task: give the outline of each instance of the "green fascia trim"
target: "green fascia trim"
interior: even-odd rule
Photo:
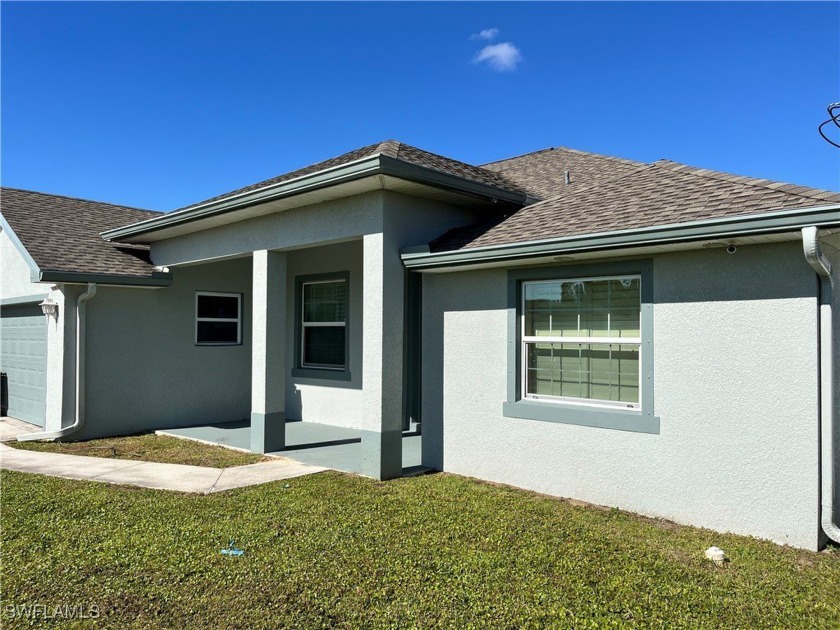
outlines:
[[[484,199],[494,203],[503,202],[520,206],[526,203],[527,197],[525,193],[520,193],[502,189],[431,169],[387,156],[380,156],[380,166],[381,174],[388,175],[460,193],[464,193]]]
[[[350,334],[351,330],[350,311],[350,274],[348,270],[343,270],[330,273],[324,273],[295,276],[294,317],[294,352],[293,367],[291,373],[292,377],[322,380],[345,381],[351,381],[351,374],[349,369],[350,359]],[[345,280],[347,291],[347,301],[345,327],[345,364],[344,369],[309,368],[301,365],[301,357],[302,285],[307,282],[329,280]]]
[[[401,257],[406,268],[423,269],[446,266],[458,266],[506,259],[513,260],[545,255],[572,253],[578,251],[605,250],[634,246],[652,245],[675,242],[778,233],[800,229],[809,226],[828,227],[840,225],[840,205],[831,205],[744,216],[711,219],[684,223],[566,237],[554,239],[431,253],[427,245],[407,247],[401,250]]]
[[[24,304],[39,303],[48,297],[49,294],[45,293],[43,294],[39,294],[24,296],[0,299],[0,306],[12,306]]]
[[[26,249],[4,217],[0,213],[0,230],[6,233],[15,248],[24,260],[29,268],[30,270],[30,276],[33,277],[41,272],[37,264]]]
[[[170,272],[153,272],[149,277],[126,276],[114,274],[93,274],[81,272],[71,272],[46,270],[32,275],[31,280],[35,282],[46,282],[68,284],[79,284],[94,283],[104,285],[135,287],[169,287],[172,283],[174,275]]]
[[[503,416],[509,417],[648,433],[659,433],[659,418],[654,415],[654,367],[653,264],[651,259],[641,258],[625,261],[516,269],[508,272],[508,306],[507,399],[502,406]],[[637,274],[641,276],[641,363],[640,368],[641,410],[597,408],[559,402],[544,402],[521,398],[521,360],[520,351],[521,285],[523,281],[618,275]]]
[[[491,202],[501,201],[519,205],[525,204],[525,193],[515,193],[443,173],[382,155],[375,155],[357,161],[252,191],[165,215],[101,233],[102,238],[111,241],[124,241],[162,229],[274,200],[296,195],[375,175],[388,175],[483,198]]]

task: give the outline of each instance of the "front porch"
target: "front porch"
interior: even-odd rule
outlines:
[[[362,455],[362,430],[354,429],[312,422],[285,421],[285,450],[269,453],[275,455],[280,455],[301,463],[330,468],[346,472],[359,474],[363,472]],[[156,431],[160,434],[192,439],[247,451],[251,450],[251,427],[249,421],[239,421]],[[402,433],[402,475],[408,475],[421,471],[421,435],[415,424],[409,430]]]

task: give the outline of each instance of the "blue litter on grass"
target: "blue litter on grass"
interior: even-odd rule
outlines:
[[[229,543],[228,548],[224,548],[220,550],[221,555],[236,556],[241,556],[244,554],[244,550],[235,547],[235,540],[231,540]]]

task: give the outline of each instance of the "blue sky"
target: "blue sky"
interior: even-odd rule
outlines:
[[[2,183],[6,185],[163,210],[173,209],[389,137],[475,164],[553,146],[565,146],[647,161],[664,157],[694,165],[838,190],[840,152],[820,138],[816,130],[830,101],[840,101],[840,3],[461,3],[346,4],[234,3],[2,3]]]

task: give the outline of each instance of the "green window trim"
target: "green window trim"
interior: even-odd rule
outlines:
[[[507,417],[654,434],[660,433],[660,419],[654,415],[654,391],[653,297],[652,262],[649,258],[626,261],[517,269],[508,272],[508,383],[507,398],[503,405],[503,415]],[[638,408],[607,407],[594,403],[526,398],[522,397],[522,300],[523,282],[634,275],[641,278],[641,303],[640,322],[641,326],[640,391]]]
[[[292,377],[318,380],[351,381],[351,374],[349,368],[350,357],[349,352],[350,328],[350,271],[337,271],[337,272],[296,276],[295,281],[295,333],[294,360],[291,373]],[[328,282],[332,281],[344,281],[346,288],[346,301],[344,331],[344,368],[308,367],[302,364],[302,354],[303,290],[304,284]]]

